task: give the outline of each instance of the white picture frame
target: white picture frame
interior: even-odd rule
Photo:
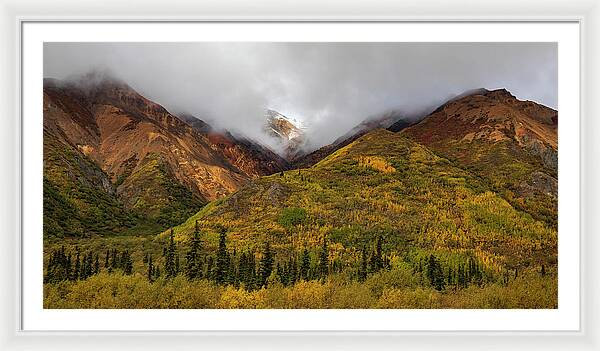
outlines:
[[[592,279],[597,271],[597,259],[593,253],[598,247],[598,241],[592,234],[599,224],[593,215],[599,191],[591,182],[599,174],[592,158],[599,146],[593,136],[599,131],[597,123],[590,116],[599,111],[593,92],[598,88],[598,44],[594,43],[600,22],[598,5],[590,1],[557,1],[550,10],[537,1],[513,2],[492,1],[474,8],[465,0],[459,0],[445,5],[432,1],[409,4],[384,3],[380,5],[370,5],[352,1],[334,6],[311,1],[297,8],[269,1],[260,2],[269,12],[244,3],[227,2],[218,4],[183,4],[175,11],[168,3],[144,2],[147,14],[135,15],[136,8],[123,4],[110,4],[102,13],[90,5],[66,1],[63,6],[55,8],[40,1],[4,1],[2,5],[3,33],[9,46],[2,57],[2,76],[9,78],[2,82],[3,116],[15,116],[2,119],[2,164],[6,166],[1,173],[0,182],[6,198],[2,205],[2,255],[5,259],[2,277],[2,305],[3,309],[0,340],[3,349],[39,348],[48,349],[130,347],[134,345],[160,349],[177,345],[181,348],[203,347],[236,348],[282,348],[291,349],[308,345],[327,348],[345,346],[353,348],[398,347],[461,349],[477,349],[494,344],[499,348],[560,349],[566,348],[595,349],[598,345],[595,320],[598,310],[592,298],[598,291],[597,283]],[[19,318],[20,312],[21,283],[19,279],[20,225],[21,133],[20,106],[21,66],[21,31],[26,21],[106,21],[398,21],[578,21],[581,29],[581,103],[580,107],[581,192],[580,234],[581,244],[581,322],[579,331],[561,332],[369,332],[263,332],[259,333],[218,331],[206,332],[154,332],[150,331],[124,332],[35,332],[22,330]],[[69,7],[69,15],[60,11]]]

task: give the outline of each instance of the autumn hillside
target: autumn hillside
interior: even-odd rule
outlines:
[[[85,240],[73,239],[48,242],[44,253],[47,264],[44,307],[51,308],[301,308],[558,308],[558,269],[556,197],[557,112],[533,103],[520,101],[505,91],[479,91],[446,103],[417,124],[397,132],[378,128],[320,154],[327,156],[308,168],[288,170],[250,180],[233,193],[208,203],[181,224],[159,233],[115,238],[98,236]],[[153,174],[151,169],[141,174]]]
[[[488,186],[487,182],[401,135],[380,129],[370,133],[334,153],[311,168],[285,172],[283,176],[277,175],[262,178],[224,199],[210,204],[183,224],[175,228],[176,239],[183,243],[189,240],[195,221],[199,221],[202,233],[206,233],[209,245],[216,246],[217,240],[216,228],[223,226],[228,228],[228,239],[237,251],[258,251],[267,240],[282,258],[297,255],[305,246],[317,251],[324,237],[330,239],[331,261],[350,266],[358,264],[360,250],[365,246],[370,248],[377,237],[383,237],[383,247],[399,260],[412,264],[415,256],[436,253],[450,269],[471,257],[475,257],[492,276],[500,276],[503,272],[534,267],[555,265],[557,237],[555,229],[516,209]]]

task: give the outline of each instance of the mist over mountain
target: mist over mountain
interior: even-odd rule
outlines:
[[[144,96],[176,114],[186,113],[197,117],[214,127],[236,132],[275,148],[278,143],[264,131],[265,111],[272,109],[290,118],[301,121],[310,137],[305,148],[315,149],[330,143],[366,119],[393,110],[414,119],[423,117],[448,99],[470,89],[484,87],[489,89],[506,88],[521,99],[535,101],[557,109],[557,48],[555,43],[247,43],[44,43],[44,77],[66,79],[98,70],[122,80]]]

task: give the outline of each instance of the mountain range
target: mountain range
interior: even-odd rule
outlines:
[[[528,308],[558,308],[558,111],[531,101],[521,101],[504,89],[475,89],[453,97],[434,110],[416,118],[399,111],[390,111],[364,120],[329,144],[310,152],[310,129],[294,118],[269,109],[264,114],[264,136],[276,140],[275,150],[240,133],[216,128],[194,115],[170,112],[117,79],[85,79],[78,81],[44,80],[44,306],[51,308]]]
[[[157,230],[184,222],[211,201],[240,197],[245,189],[259,186],[261,177],[282,173],[299,172],[303,176],[330,178],[319,173],[348,149],[352,150],[376,133],[381,137],[396,134],[401,138],[397,142],[410,140],[465,172],[517,209],[552,227],[557,226],[557,111],[530,101],[520,101],[504,89],[494,90],[477,89],[453,98],[416,123],[411,122],[396,110],[366,120],[328,145],[306,154],[303,147],[310,137],[301,123],[272,110],[266,111],[265,130],[282,144],[282,156],[255,140],[213,127],[195,116],[184,114],[174,115],[158,104],[145,98],[125,83],[114,79],[106,79],[91,85],[70,81],[46,79],[44,85],[44,233],[48,236],[76,236],[118,234],[141,230]],[[280,192],[287,194],[291,191],[287,186],[274,185],[266,188],[273,195],[269,201],[278,201]],[[378,161],[376,152],[350,158],[359,164]]]
[[[287,162],[267,148],[251,140],[216,131],[201,121],[173,115],[161,106],[143,97],[125,83],[112,79],[105,79],[90,85],[46,79],[44,83],[44,159],[45,215],[45,234],[50,235],[120,232],[134,226],[137,220],[155,222],[162,226],[169,226],[182,221],[208,202],[222,197],[238,189],[252,178],[281,171],[288,168]]]

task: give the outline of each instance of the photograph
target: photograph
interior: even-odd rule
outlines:
[[[285,41],[112,42],[44,41],[43,50],[43,93],[43,140],[43,173],[35,176],[43,188],[43,237],[43,284],[43,309],[558,309],[558,42],[329,42]]]

